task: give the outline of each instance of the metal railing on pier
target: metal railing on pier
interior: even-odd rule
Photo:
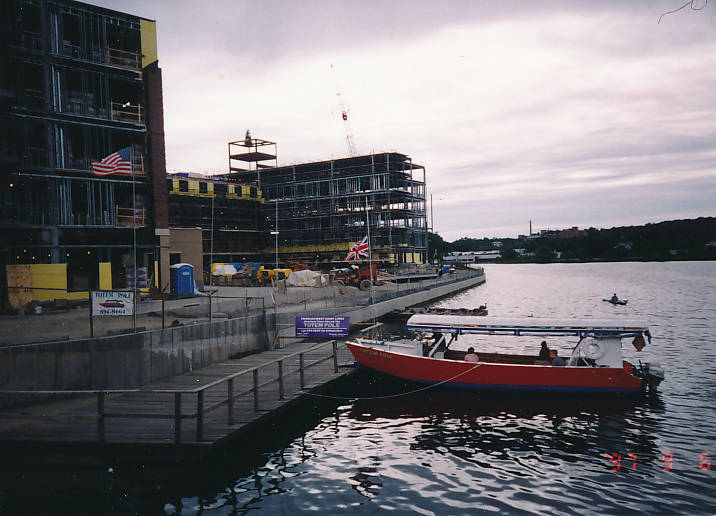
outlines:
[[[73,421],[95,421],[95,440],[101,452],[106,443],[114,442],[107,438],[108,420],[142,420],[141,427],[126,425],[113,429],[116,442],[144,442],[156,439],[158,421],[173,421],[173,434],[164,438],[172,438],[178,453],[180,445],[211,442],[223,438],[241,426],[237,419],[236,404],[242,398],[249,398],[252,413],[262,411],[264,403],[285,401],[310,387],[306,372],[324,362],[332,362],[327,375],[316,380],[323,383],[338,373],[338,346],[335,339],[301,351],[285,355],[239,372],[229,374],[209,383],[191,389],[153,389],[51,390],[0,390],[0,395],[47,397],[47,395],[65,396],[95,396],[94,410],[87,408],[79,412],[47,414],[32,414],[27,407],[0,413],[3,422],[30,421],[36,424]],[[195,420],[194,432],[186,433],[184,427],[185,420]],[[0,441],[14,438],[14,433],[0,430]],[[217,427],[211,439],[206,439],[207,424]],[[206,417],[224,407],[226,412],[210,420]],[[187,407],[187,398],[195,400],[194,409]],[[40,434],[51,435],[52,423]],[[172,412],[163,411],[157,407],[172,407]],[[53,435],[53,440],[62,439],[64,434]],[[114,412],[107,403],[118,405]],[[19,430],[25,438],[29,438],[24,430]],[[211,390],[211,403],[207,399]],[[193,433],[193,439],[186,438]]]

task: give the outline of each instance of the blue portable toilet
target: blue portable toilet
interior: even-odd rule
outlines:
[[[183,263],[179,263],[170,266],[170,288],[173,297],[194,297],[194,269],[191,264]]]

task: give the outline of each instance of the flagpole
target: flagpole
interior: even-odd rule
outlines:
[[[209,275],[209,286],[213,286],[213,261],[214,239],[214,224],[215,190],[214,192],[215,183],[212,183],[211,211],[211,221],[210,244],[210,252]]]
[[[373,305],[373,286],[374,282],[372,266],[372,249],[370,233],[370,224],[368,206],[368,196],[366,196],[366,219],[367,227],[368,249],[369,265],[370,277],[371,287],[370,285],[371,299],[371,305]]]
[[[133,330],[136,334],[137,324],[136,318],[137,310],[137,279],[138,271],[136,232],[136,191],[134,170],[133,163],[133,148],[130,144],[130,169],[132,176],[132,202],[133,224],[133,237],[134,259],[134,284],[133,289],[134,293],[133,300]]]

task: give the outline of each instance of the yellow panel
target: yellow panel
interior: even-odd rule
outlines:
[[[32,264],[31,269],[33,287],[39,287],[57,289],[63,290],[34,290],[33,299],[39,301],[50,301],[56,299],[88,299],[88,292],[67,292],[67,268],[66,264]]]
[[[154,286],[157,287],[158,287],[159,270],[158,271],[159,263],[156,259],[154,262]]]
[[[112,288],[111,263],[107,262],[99,262],[99,286],[101,290],[111,290]]]
[[[144,19],[140,19],[140,28],[142,51],[142,68],[146,67],[152,63],[158,60],[156,27],[156,22]]]
[[[33,290],[33,299],[39,301],[47,301],[57,299],[62,299],[67,297],[67,268],[66,264],[35,264],[30,265],[32,278],[32,283],[34,287],[38,287],[64,290],[65,291],[53,290]]]

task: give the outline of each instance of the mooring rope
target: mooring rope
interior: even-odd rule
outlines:
[[[354,400],[372,400],[394,398],[410,395],[436,387],[437,387],[453,380],[470,372],[480,366],[479,362],[469,369],[443,381],[438,382],[419,389],[397,394],[391,395],[367,397],[347,397],[324,395],[310,392],[305,390],[299,391],[305,394],[316,397],[340,400],[345,400],[349,401]]]

